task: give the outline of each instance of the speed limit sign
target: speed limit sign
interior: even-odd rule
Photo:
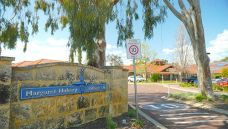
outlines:
[[[128,59],[132,59],[135,58],[136,59],[141,58],[141,46],[139,40],[133,39],[128,39],[127,42],[127,51],[126,49],[127,53],[127,57]]]

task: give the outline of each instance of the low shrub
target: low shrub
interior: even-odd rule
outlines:
[[[109,115],[106,119],[107,125],[107,129],[113,129],[117,128],[117,124],[114,122],[110,116]]]
[[[224,100],[224,103],[228,104],[228,95],[222,95],[219,97],[223,102]]]
[[[223,88],[224,93],[225,92],[228,92],[228,86],[227,86]]]
[[[131,126],[138,129],[139,128],[143,128],[144,124],[143,121],[142,121],[138,119],[137,119],[133,121],[131,125],[133,125]]]
[[[193,93],[173,93],[175,94],[170,94],[170,97],[173,98],[181,100],[194,100],[195,98],[195,94]]]
[[[160,74],[156,73],[152,74],[151,75],[150,80],[153,82],[158,82],[156,81],[160,80]]]
[[[128,116],[131,117],[135,117],[136,115],[136,110],[130,108],[129,110],[128,108]]]
[[[208,99],[200,93],[198,94],[196,94],[195,99],[196,101],[201,102],[206,99]]]
[[[192,83],[180,83],[180,87],[198,87],[198,86]]]
[[[216,84],[212,84],[212,87],[214,91],[223,91],[223,88],[220,86]]]

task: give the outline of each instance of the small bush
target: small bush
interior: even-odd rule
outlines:
[[[136,120],[134,120],[131,125],[133,126],[131,127],[139,128],[143,128],[144,124],[143,121],[142,121],[138,119]]]
[[[131,117],[135,117],[136,115],[136,110],[130,108],[128,111],[128,116]]]
[[[228,103],[228,95],[221,95],[219,98],[223,101],[225,102],[223,103]]]
[[[117,124],[113,121],[111,117],[110,116],[106,118],[107,126],[108,129],[113,129],[117,128]]]
[[[196,87],[198,86],[192,83],[182,83],[181,82],[180,87]]]
[[[195,97],[196,101],[201,102],[206,99],[208,99],[200,93],[198,95],[197,93]]]
[[[160,74],[156,73],[152,74],[151,75],[150,80],[153,82],[158,82],[156,81],[160,80]]]
[[[173,98],[181,100],[194,100],[195,98],[195,94],[191,93],[176,93],[174,94],[170,94],[170,97]]]
[[[212,84],[212,87],[214,91],[223,91],[223,88],[222,87],[217,85],[218,84]]]
[[[225,92],[228,92],[228,86],[227,86],[223,88],[224,93]]]

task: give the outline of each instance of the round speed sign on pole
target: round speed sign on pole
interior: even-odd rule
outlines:
[[[128,39],[127,42],[127,58],[130,59],[134,59],[135,58],[136,59],[141,58],[141,46],[139,40],[133,39]]]
[[[141,58],[141,46],[139,40],[133,39],[128,39],[127,42],[127,58],[129,59],[133,59],[133,65],[134,77],[134,81],[135,97],[136,112],[136,116],[138,120],[138,106],[137,91],[136,76],[136,65],[135,67],[136,63],[135,63],[136,61],[134,60]]]

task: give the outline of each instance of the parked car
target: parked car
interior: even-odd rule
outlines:
[[[219,80],[217,83],[218,85],[224,87],[228,86],[228,78],[226,78]]]
[[[136,76],[136,80],[137,82],[141,82],[146,80],[144,77],[140,76]],[[128,79],[129,82],[134,82],[134,76],[129,76]]]
[[[129,76],[128,79],[129,82],[133,82],[134,80],[134,76]]]
[[[140,82],[145,81],[146,81],[146,78],[145,78],[141,76],[136,76],[136,81]]]
[[[220,78],[215,78],[217,79],[212,79],[212,83],[215,84],[216,84],[222,79]]]
[[[190,83],[194,83],[198,82],[198,80],[196,76],[191,76],[191,77],[183,79],[183,82]]]

